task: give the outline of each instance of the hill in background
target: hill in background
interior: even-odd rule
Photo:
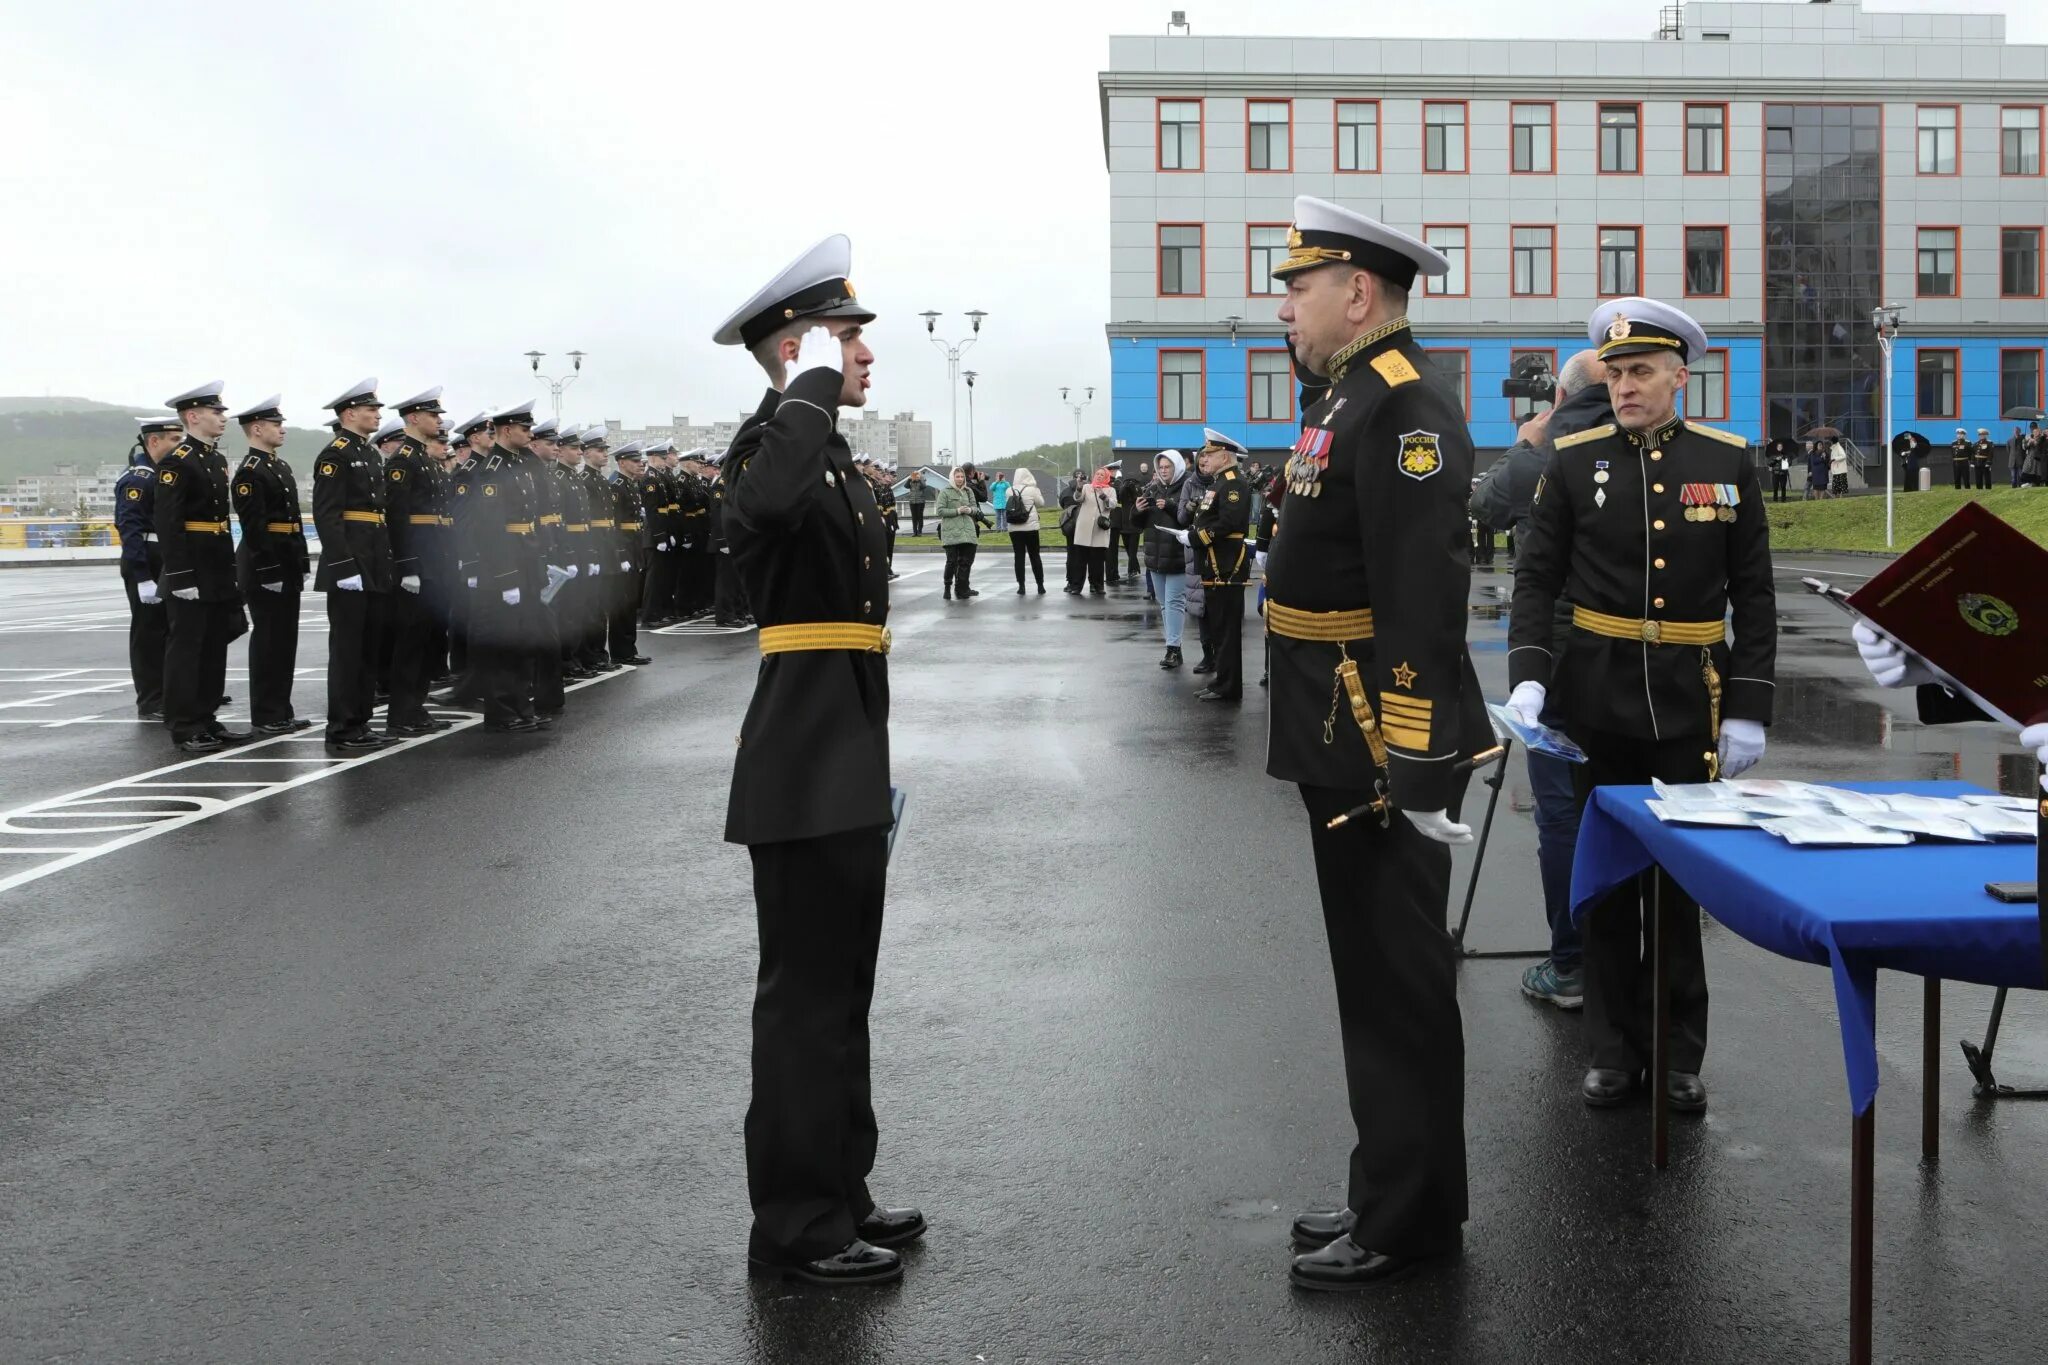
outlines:
[[[58,464],[76,464],[82,472],[89,472],[105,463],[123,463],[136,437],[136,417],[163,413],[162,407],[126,406],[73,397],[0,397],[0,482],[24,475],[52,472]]]

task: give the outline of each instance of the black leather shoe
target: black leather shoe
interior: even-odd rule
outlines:
[[[156,710],[139,710],[137,714],[139,720],[154,722],[162,722],[165,718],[165,714],[161,709]]]
[[[1216,702],[1237,703],[1241,702],[1241,696],[1230,696],[1206,687],[1195,694],[1196,700],[1204,702]]]
[[[902,1271],[901,1259],[895,1251],[873,1246],[857,1239],[836,1252],[824,1257],[800,1262],[781,1262],[749,1254],[749,1274],[827,1285],[861,1285],[885,1283],[900,1278]]]
[[[1214,672],[1214,662],[1206,659],[1194,667],[1190,672],[1196,675],[1204,675]]]
[[[654,661],[649,657],[635,654],[625,658],[622,662],[629,665],[642,666],[650,665]]]
[[[251,728],[257,733],[268,736],[291,734],[301,727],[301,722],[292,721],[269,724],[254,724]],[[305,722],[306,726],[311,722]]]
[[[1303,1251],[1318,1250],[1351,1233],[1356,1223],[1356,1214],[1348,1208],[1326,1212],[1310,1212],[1299,1215],[1292,1224],[1291,1237],[1295,1246]]]
[[[1614,1069],[1594,1067],[1588,1070],[1582,1082],[1582,1096],[1589,1106],[1607,1108],[1615,1107],[1626,1101],[1635,1086],[1635,1076],[1630,1072]]]
[[[190,754],[203,754],[216,752],[225,747],[223,741],[208,731],[177,742],[178,750]]]
[[[1069,595],[1080,595],[1082,591],[1079,587],[1067,586],[1062,590]]]
[[[919,1210],[912,1208],[889,1209],[878,1206],[856,1225],[856,1240],[879,1248],[892,1248],[904,1245],[922,1236],[927,1228],[926,1221]]]
[[[387,725],[385,733],[387,737],[398,738],[412,738],[438,733],[436,725],[430,720]]]
[[[1704,1112],[1707,1107],[1707,1090],[1698,1074],[1671,1071],[1666,1073],[1665,1082],[1666,1094],[1669,1106],[1674,1111],[1686,1113]]]
[[[215,737],[224,743],[240,743],[250,741],[254,736],[251,731],[243,731],[231,730],[219,725],[214,725],[211,732]]]
[[[366,753],[382,749],[388,742],[384,739],[366,731],[361,733],[336,739],[331,737],[326,742],[328,748],[345,753]]]
[[[224,695],[218,700],[217,709],[223,709],[229,707],[233,702],[232,696]]]
[[[482,727],[487,733],[532,733],[540,728],[536,720],[516,717],[514,720],[503,722],[485,722]]]
[[[586,680],[594,676],[590,671],[579,666],[564,667],[563,674],[565,679],[576,681]]]
[[[1319,1250],[1295,1257],[1290,1272],[1290,1281],[1299,1288],[1319,1291],[1355,1291],[1396,1282],[1409,1276],[1428,1261],[1423,1258],[1393,1256],[1360,1248],[1347,1233]]]
[[[1042,582],[1037,584],[1037,595],[1045,595],[1047,591],[1045,586]]]
[[[295,718],[288,723],[291,731],[300,732],[311,728],[313,723],[309,719],[301,718]]]

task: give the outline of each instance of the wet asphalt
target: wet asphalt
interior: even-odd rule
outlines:
[[[1828,973],[1768,956],[1708,922],[1711,1113],[1676,1127],[1669,1171],[1649,1168],[1647,1110],[1587,1111],[1576,1020],[1518,995],[1519,960],[1471,960],[1462,968],[1473,1211],[1461,1263],[1371,1295],[1304,1297],[1286,1283],[1290,1216],[1341,1201],[1349,1128],[1306,827],[1295,792],[1263,776],[1264,696],[1233,710],[1193,703],[1194,678],[1162,672],[1153,611],[1130,583],[1103,599],[1013,595],[1006,564],[984,551],[974,603],[941,603],[937,557],[904,555],[894,599],[894,755],[911,809],[892,877],[873,1026],[882,1143],[874,1190],[931,1218],[898,1286],[846,1294],[748,1280],[742,1147],[755,938],[745,851],[719,842],[730,757],[755,663],[752,637],[641,637],[654,665],[571,697],[566,721],[538,738],[461,732],[0,893],[0,1361],[1266,1362],[1827,1361],[1846,1355],[1849,1115]],[[2048,1235],[2048,1105],[1974,1103],[1954,1039],[1981,1038],[1989,990],[1946,992],[1941,1162],[1920,1165],[1920,983],[1887,977],[1881,988],[1876,1215],[1879,1360],[2038,1361],[2038,1267]],[[1796,594],[1799,571],[1871,572],[1871,560],[1782,555],[1779,713],[1763,776],[1950,778],[2027,792],[2035,769],[1991,726],[1927,729],[1864,680],[1837,612]],[[176,761],[118,692],[27,709],[0,683],[0,715],[107,716],[106,723],[0,724],[0,811]],[[120,667],[122,605],[111,567],[0,573],[0,672]],[[1537,948],[1545,941],[1527,785],[1517,761],[1504,789],[1468,938],[1477,949]],[[1489,693],[1505,694],[1505,566],[1474,577],[1470,638]],[[1997,1054],[2002,1079],[2048,1081],[2048,1010],[2016,995]],[[318,671],[298,682],[300,712],[320,714]],[[325,640],[310,621],[300,663],[317,671]]]

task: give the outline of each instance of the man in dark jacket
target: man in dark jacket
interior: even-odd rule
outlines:
[[[180,441],[184,430],[175,415],[139,419],[138,450],[131,452],[129,467],[115,485],[115,524],[121,548],[120,571],[130,610],[129,657],[140,720],[161,720],[164,716],[164,668],[168,613],[159,584],[163,568],[154,518],[157,465]]]

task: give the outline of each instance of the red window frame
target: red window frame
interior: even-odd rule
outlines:
[[[1731,355],[1727,348],[1711,347],[1704,354],[1721,356],[1722,365],[1722,389],[1720,397],[1720,409],[1719,413],[1707,412],[1693,420],[1708,422],[1725,422],[1729,420],[1729,412],[1731,408],[1731,396],[1729,390]]]
[[[1256,347],[1247,349],[1246,372],[1247,381],[1245,413],[1247,424],[1272,422],[1281,423],[1293,423],[1296,419],[1296,389],[1291,375],[1280,386],[1286,407],[1285,413],[1279,417],[1258,418],[1252,417],[1250,399],[1252,382],[1254,378],[1253,358],[1260,355],[1277,355],[1284,358],[1288,354],[1285,348]]]
[[[1730,224],[1694,223],[1682,225],[1680,257],[1682,296],[1696,298],[1727,298],[1731,296],[1732,278],[1732,229]],[[1722,291],[1714,294],[1695,293],[1690,289],[1690,279],[1685,277],[1685,256],[1688,249],[1685,234],[1695,230],[1718,230],[1721,235],[1723,264]]]
[[[1510,223],[1509,228],[1508,244],[1509,250],[1509,297],[1514,298],[1555,298],[1558,268],[1558,228],[1556,224],[1533,223]],[[1547,230],[1550,234],[1550,249],[1551,267],[1548,292],[1521,294],[1514,291],[1515,246],[1514,233],[1520,229]]]
[[[1961,406],[1963,390],[1963,373],[1960,347],[1916,347],[1914,355],[1914,387],[1913,420],[1934,421],[1960,421],[1959,411]],[[1953,357],[1954,393],[1954,404],[1956,411],[1936,413],[1923,413],[1919,411],[1919,376],[1921,355],[1944,353]]]
[[[1248,96],[1245,101],[1244,129],[1245,133],[1245,173],[1250,174],[1293,174],[1296,170],[1294,99],[1290,97],[1256,97]],[[1284,104],[1287,108],[1287,156],[1288,164],[1285,168],[1256,170],[1252,167],[1250,150],[1251,108],[1253,103],[1270,104]]]
[[[1335,174],[1372,175],[1382,173],[1384,148],[1383,139],[1382,102],[1376,98],[1361,99],[1340,99],[1333,101],[1332,114],[1332,169]],[[1345,105],[1368,105],[1375,106],[1374,135],[1374,169],[1369,171],[1363,170],[1345,170],[1337,165],[1338,138],[1342,125],[1339,115]]]
[[[1469,347],[1437,347],[1424,345],[1422,349],[1432,355],[1452,353],[1460,354],[1463,358],[1463,364],[1460,371],[1462,391],[1460,395],[1463,415],[1468,422],[1471,418],[1471,386],[1472,382],[1471,359],[1471,351]]]
[[[1596,298],[1606,298],[1640,296],[1643,292],[1645,241],[1643,224],[1606,223],[1595,225],[1596,281]],[[1601,243],[1600,236],[1610,228],[1617,230],[1633,230],[1636,235],[1635,269],[1632,287],[1616,293],[1602,292],[1600,288]]]
[[[1689,156],[1689,145],[1691,126],[1689,122],[1689,111],[1694,108],[1714,107],[1722,110],[1721,138],[1721,171],[1692,171],[1687,167],[1683,174],[1695,176],[1716,176],[1726,178],[1730,173],[1732,116],[1729,104],[1725,102],[1707,101],[1688,101],[1683,105],[1681,114],[1682,156]],[[1639,115],[1639,137],[1640,141],[1640,119]],[[1638,160],[1640,165],[1640,147]]]
[[[1158,421],[1163,424],[1172,423],[1205,422],[1207,418],[1207,404],[1208,396],[1206,362],[1207,350],[1191,347],[1162,348],[1157,352],[1156,371],[1155,407]],[[1197,415],[1192,418],[1179,416],[1169,417],[1164,411],[1164,399],[1165,357],[1177,354],[1192,354],[1199,358],[1198,378],[1201,388],[1201,400]]]
[[[1284,282],[1269,279],[1265,282],[1274,287],[1263,293],[1254,287],[1258,282],[1254,272],[1250,235],[1254,229],[1288,229],[1293,225],[1288,222],[1251,222],[1246,224],[1245,249],[1246,292],[1248,297],[1271,298],[1285,295]]]
[[[2003,299],[2041,299],[2044,294],[2044,269],[2048,269],[2043,258],[2044,248],[2048,248],[2048,240],[2044,240],[2044,229],[2036,225],[2000,225],[1998,246],[2000,290],[1999,297]],[[2036,240],[2036,284],[2033,292],[2029,294],[2009,294],[2004,292],[2005,281],[2003,263],[2004,235],[2008,232],[2032,232]],[[1917,249],[1916,245],[1916,284],[1917,280]]]
[[[1156,224],[1155,235],[1155,297],[1164,299],[1206,298],[1206,225],[1199,222],[1169,221]],[[1168,228],[1195,228],[1198,232],[1198,290],[1192,293],[1182,292],[1168,294],[1163,291],[1163,231]]]
[[[1160,96],[1155,98],[1155,172],[1165,174],[1201,174],[1206,168],[1206,102],[1202,96]],[[1163,103],[1196,103],[1198,109],[1196,145],[1197,165],[1192,168],[1167,168],[1163,166]]]
[[[1963,161],[1963,146],[1961,141],[1960,106],[1956,104],[1915,104],[1914,146],[1916,176],[1932,178],[1952,178],[1960,175]],[[1955,151],[1954,168],[1950,172],[1920,171],[1918,154],[1919,112],[1924,109],[1947,109],[1951,114],[1951,131]]]
[[[2022,103],[2001,105],[1998,129],[1999,139],[2000,178],[2041,178],[2048,175],[2048,106]],[[2004,169],[2003,148],[2003,113],[2008,109],[2033,109],[2037,115],[2037,171],[2031,174],[2023,172],[2006,173]]]
[[[2001,347],[1999,369],[2000,400],[2002,405],[2004,396],[2002,387],[2005,373],[2005,355],[2012,353],[2030,354],[2035,358],[2036,376],[2036,405],[2040,406],[2040,400],[2048,395],[2048,389],[2044,389],[2044,382],[2048,382],[2048,363],[2044,363],[2044,356],[2048,356],[2048,351],[2041,347]]]
[[[1555,176],[1557,172],[1557,109],[1555,101],[1543,100],[1510,100],[1508,125],[1509,131],[1509,173],[1513,175],[1536,176]],[[1516,107],[1546,105],[1550,112],[1549,128],[1550,134],[1550,169],[1543,171],[1519,171],[1514,169],[1514,111]]]
[[[1963,297],[1963,246],[1961,226],[1957,224],[1916,224],[1914,246],[1915,298],[1942,298],[1959,299]],[[1920,272],[1918,268],[1919,235],[1927,231],[1947,231],[1954,234],[1955,269],[1953,275],[1954,291],[1948,295],[1920,293]]]
[[[1595,101],[1596,159],[1596,174],[1604,176],[1631,176],[1640,177],[1643,173],[1643,103],[1639,100],[1612,99]],[[1635,131],[1635,169],[1631,171],[1609,171],[1599,166],[1601,148],[1599,143],[1604,140],[1604,127],[1600,121],[1600,114],[1607,107],[1632,107],[1636,110]]]
[[[1417,281],[1423,285],[1422,292],[1428,298],[1469,298],[1472,278],[1472,231],[1469,223],[1427,223],[1422,226],[1422,238],[1425,243],[1434,246],[1428,240],[1428,233],[1434,229],[1457,229],[1464,232],[1463,261],[1464,289],[1457,293],[1432,293],[1428,287],[1429,276]]]
[[[1421,150],[1423,167],[1422,173],[1426,175],[1448,175],[1469,176],[1470,170],[1471,117],[1468,99],[1426,99],[1420,100],[1421,108],[1423,139]],[[1448,170],[1432,171],[1427,168],[1427,137],[1429,125],[1427,115],[1429,106],[1458,104],[1463,111],[1462,130],[1463,149],[1462,154],[1462,169],[1454,171]]]

